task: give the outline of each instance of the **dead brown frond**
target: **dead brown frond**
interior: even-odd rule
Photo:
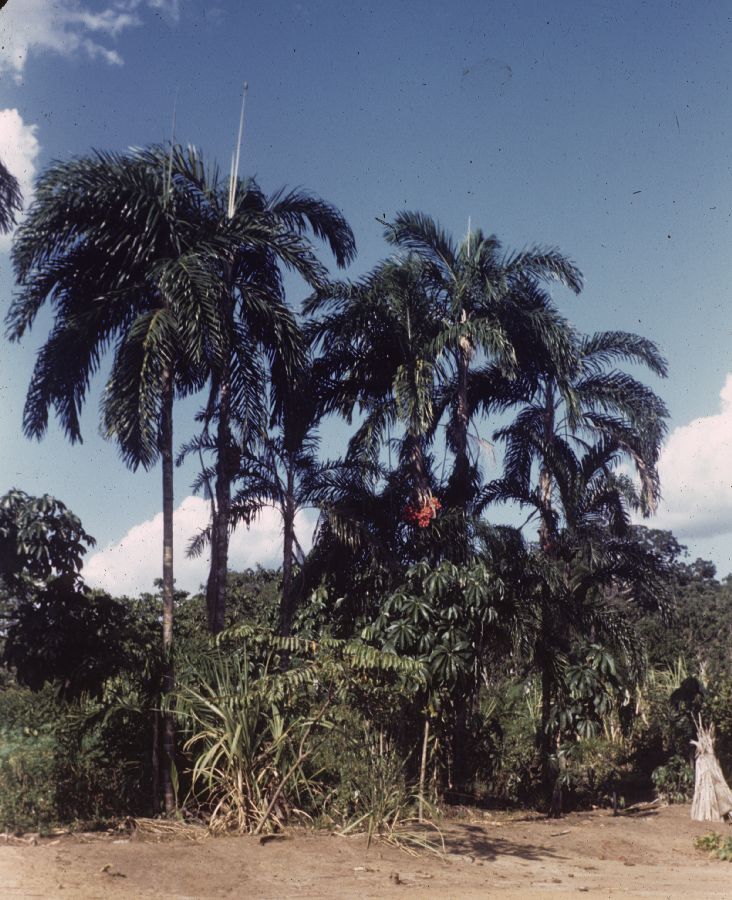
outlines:
[[[165,838],[170,839],[183,838],[194,841],[202,840],[209,835],[209,831],[203,824],[186,821],[170,819],[141,817],[130,820],[130,828],[143,837]]]

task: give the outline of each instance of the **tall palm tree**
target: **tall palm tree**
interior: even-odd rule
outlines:
[[[633,539],[629,521],[632,510],[648,516],[655,508],[659,495],[657,463],[666,427],[667,409],[660,398],[637,379],[610,366],[619,361],[643,365],[662,378],[666,373],[666,363],[653,341],[625,332],[600,332],[589,337],[574,335],[572,357],[560,367],[548,358],[537,358],[522,379],[510,384],[506,379],[496,391],[506,406],[519,406],[515,420],[494,435],[506,444],[503,476],[482,490],[481,503],[513,501],[530,508],[539,519],[539,551],[561,576],[542,592],[535,658],[542,676],[542,717],[539,743],[546,776],[553,739],[549,728],[552,700],[557,685],[556,656],[585,619],[583,606],[589,591],[607,590],[617,583],[631,584],[636,600],[656,602],[663,594],[657,558],[644,552]],[[620,468],[629,464],[636,472],[639,490]],[[495,383],[501,383],[501,374],[492,372]]]
[[[17,215],[22,210],[22,199],[19,184],[0,159],[0,233],[9,233],[15,224]]]
[[[229,537],[232,526],[231,483],[238,470],[240,454],[252,437],[264,429],[270,403],[278,416],[286,393],[305,363],[304,347],[294,316],[284,299],[281,266],[294,270],[314,289],[326,284],[327,272],[315,256],[308,234],[326,242],[340,267],[355,257],[354,234],[337,208],[299,189],[266,197],[252,180],[227,184],[213,171],[202,186],[209,249],[196,256],[197,273],[206,273],[209,291],[215,296],[218,312],[216,320],[203,326],[208,338],[204,351],[209,373],[209,398],[203,417],[205,434],[214,425],[215,472],[212,490],[211,561],[207,590],[209,629],[216,634],[224,626]],[[265,374],[269,380],[269,399],[265,390]]]
[[[39,179],[35,200],[18,232],[12,252],[19,291],[6,317],[10,340],[20,340],[46,304],[54,310],[52,331],[38,354],[26,400],[23,423],[26,436],[40,439],[47,430],[49,412],[54,409],[69,441],[81,441],[80,414],[90,382],[106,353],[114,347],[112,369],[102,401],[102,421],[107,434],[116,440],[127,466],[149,468],[162,459],[163,503],[163,646],[168,662],[163,685],[164,693],[172,689],[173,593],[173,398],[201,387],[205,373],[202,348],[190,325],[217,313],[204,292],[192,290],[190,248],[207,238],[201,229],[200,198],[191,189],[182,190],[171,174],[173,158],[196,157],[191,151],[153,149],[122,154],[96,153],[70,161],[54,163]],[[167,811],[175,805],[170,766],[174,750],[173,719],[169,714],[164,722],[164,798]]]
[[[469,426],[477,405],[471,410],[469,388],[474,360],[480,357],[495,363],[504,375],[518,375],[520,346],[527,344],[554,358],[558,364],[570,351],[566,325],[541,290],[542,283],[557,281],[577,293],[581,290],[582,278],[576,266],[555,249],[536,247],[516,253],[505,253],[498,239],[479,230],[469,230],[462,242],[456,242],[430,217],[420,213],[403,212],[384,230],[387,241],[406,252],[416,254],[423,263],[430,281],[434,315],[442,327],[432,346],[436,354],[445,354],[452,368],[449,396],[448,444],[454,455],[454,466],[448,489],[450,505],[466,509],[470,501],[471,487],[476,481],[469,450]]]

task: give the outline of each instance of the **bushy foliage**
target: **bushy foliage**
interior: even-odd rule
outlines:
[[[677,756],[672,756],[665,765],[657,767],[651,775],[656,794],[662,799],[670,803],[684,803],[692,798],[694,787],[694,772],[687,759]]]
[[[90,700],[70,702],[61,701],[52,685],[48,685],[40,691],[9,687],[0,693],[0,830],[41,830],[56,824],[78,822],[90,825],[115,817],[123,817],[134,811],[149,811],[151,783],[151,732],[138,716],[106,717],[98,703]]]
[[[191,760],[191,799],[204,806],[212,829],[216,831],[234,830],[257,833],[280,829],[295,813],[303,811],[313,787],[303,764],[312,751],[308,741],[315,726],[321,726],[322,712],[309,718],[306,706],[283,694],[285,676],[278,678],[270,669],[270,659],[260,665],[245,652],[241,654],[217,654],[199,663],[196,669],[186,672],[176,695],[175,710],[184,734],[183,754]]]
[[[352,686],[380,677],[381,673],[419,682],[425,679],[420,665],[412,660],[375,650],[367,645],[324,638],[317,641],[280,637],[244,624],[222,633],[218,639],[220,648],[183,672],[173,705],[186,738],[183,751],[190,761],[191,798],[204,806],[215,829],[260,832],[280,829],[293,815],[317,813],[316,788],[309,761],[324,732],[331,729],[333,708],[347,700]]]
[[[62,502],[51,496],[33,497],[15,488],[0,498],[0,579],[14,592],[22,590],[22,585],[33,579],[45,580],[52,575],[77,577],[82,565],[82,559],[88,548],[95,545],[95,539],[85,532],[79,519]]]
[[[108,681],[123,672],[149,671],[157,657],[157,630],[153,611],[142,604],[116,599],[102,592],[94,592],[78,587],[66,577],[54,578],[18,606],[8,629],[2,655],[2,663],[12,668],[20,684],[38,690],[47,682],[54,682],[65,698],[79,697],[83,694],[98,696],[103,692]]]
[[[723,836],[716,832],[709,832],[709,833],[696,839],[694,843],[695,848],[707,852],[711,858],[715,858],[732,863],[732,838]]]

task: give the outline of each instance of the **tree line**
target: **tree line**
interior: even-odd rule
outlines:
[[[12,258],[17,287],[5,320],[10,341],[21,341],[45,306],[53,313],[52,327],[36,359],[24,409],[23,432],[40,440],[53,412],[71,443],[81,440],[80,417],[91,382],[106,355],[112,362],[100,409],[102,429],[130,468],[161,466],[164,531],[162,557],[163,695],[174,692],[173,476],[176,462],[194,453],[201,463],[196,486],[210,502],[210,525],[192,540],[189,553],[210,553],[206,600],[208,631],[217,636],[227,625],[228,542],[234,527],[251,522],[265,504],[273,504],[283,516],[283,555],[277,633],[354,639],[420,662],[426,674],[413,705],[423,739],[441,747],[445,785],[456,789],[469,778],[467,748],[481,696],[501,665],[538,673],[541,718],[535,739],[549,808],[559,809],[562,783],[556,774],[567,741],[595,730],[626,684],[638,679],[645,660],[636,610],[667,610],[670,595],[669,558],[633,528],[633,515],[651,516],[661,498],[657,466],[669,414],[662,400],[636,373],[665,377],[668,364],[651,339],[619,330],[583,335],[564,317],[550,291],[553,284],[579,294],[584,284],[579,268],[557,248],[536,246],[514,252],[477,227],[456,240],[426,213],[402,212],[383,225],[388,256],[357,280],[335,280],[317,254],[321,244],[339,269],[356,259],[355,236],[337,207],[303,190],[266,193],[252,180],[224,179],[193,149],[173,146],[118,153],[95,153],[49,166],[38,180],[34,199],[14,237]],[[333,415],[353,425],[347,449],[341,459],[323,460],[319,453],[319,427]],[[176,445],[173,426],[176,399],[202,396],[198,432]],[[165,809],[175,806],[170,765],[176,754],[173,715],[162,721]],[[295,531],[296,513],[306,506],[320,510],[313,548],[304,554]],[[491,509],[510,502],[525,510],[527,530],[491,524]],[[299,313],[288,302],[284,286],[287,271],[303,279],[310,292]],[[18,188],[5,178],[0,224],[9,227],[19,207]],[[502,448],[502,473],[488,480],[481,459]]]

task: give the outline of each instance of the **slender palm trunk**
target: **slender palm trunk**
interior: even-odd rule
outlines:
[[[542,551],[548,556],[553,556],[555,550],[554,545],[554,538],[551,528],[553,478],[549,469],[545,463],[541,468],[539,478],[539,487],[541,506],[541,523],[539,533],[539,540]],[[544,420],[544,433],[543,438],[546,453],[554,440],[554,430],[555,408],[553,386],[550,381],[545,387]]]
[[[424,819],[423,810],[424,812],[424,796],[428,755],[428,748],[430,725],[429,715],[425,714],[420,766],[419,785],[418,812],[418,819],[421,824]]]
[[[542,550],[546,555],[551,555],[553,548],[553,543],[550,525],[552,480],[551,474],[546,468],[542,466],[539,475],[539,490],[542,512],[542,516],[539,531],[539,542]]]
[[[160,434],[160,446],[162,465],[163,499],[163,587],[162,591],[163,613],[163,643],[164,665],[162,683],[163,696],[169,697],[174,689],[173,645],[174,589],[173,558],[173,505],[174,501],[173,486],[173,381],[171,372],[164,374],[162,412]],[[171,813],[175,810],[176,800],[173,785],[172,772],[175,756],[175,725],[172,712],[168,709],[163,718],[163,733],[162,784],[165,813]]]
[[[541,714],[539,746],[542,779],[548,811],[551,816],[559,815],[562,809],[557,809],[557,796],[561,806],[561,794],[557,795],[557,781],[553,779],[550,759],[556,740],[556,733],[551,727],[551,709],[554,687],[554,681],[550,659],[551,633],[553,629],[552,614],[548,599],[544,596],[541,607],[541,639],[544,646],[541,656]],[[548,558],[556,557],[556,544],[551,522],[553,481],[551,473],[547,465],[542,465],[539,476],[539,487],[542,514],[539,536],[541,550]],[[554,438],[554,427],[555,409],[553,387],[550,381],[545,389],[544,424],[544,437],[545,449],[550,446]]]
[[[283,508],[283,568],[282,591],[280,614],[280,632],[284,637],[290,634],[295,612],[296,600],[293,573],[294,533],[294,526],[296,510],[294,495],[294,472],[288,468],[287,477],[287,488]]]
[[[217,633],[216,626],[216,613],[218,598],[218,570],[215,564],[216,556],[216,549],[218,545],[218,508],[216,502],[212,500],[210,552],[211,555],[206,590],[207,621],[209,632],[213,634]]]
[[[217,516],[212,530],[211,563],[207,590],[209,629],[214,634],[219,633],[225,626],[229,536],[231,513],[231,500],[232,456],[234,450],[230,427],[231,405],[229,373],[227,369],[222,373],[218,393],[218,426],[216,442],[216,483],[215,487]]]
[[[218,402],[218,426],[216,440],[216,454],[215,515],[212,523],[210,571],[207,586],[207,607],[209,631],[215,635],[225,628],[229,538],[231,514],[231,480],[238,467],[238,454],[233,458],[236,452],[231,433],[231,350],[227,342],[223,358],[223,367],[214,380],[212,391]],[[225,317],[233,334],[233,266],[229,259],[225,264],[224,275],[225,293],[221,301],[228,306]]]
[[[460,505],[466,509],[469,496],[469,480],[470,466],[468,448],[469,411],[468,406],[468,379],[471,354],[471,348],[467,338],[461,338],[457,354],[457,397],[454,441],[455,445],[455,472]]]
[[[406,447],[406,454],[414,483],[414,489],[417,496],[416,499],[420,502],[424,502],[429,498],[430,492],[429,481],[427,477],[426,467],[424,458],[423,441],[421,437],[408,433],[405,439]]]

